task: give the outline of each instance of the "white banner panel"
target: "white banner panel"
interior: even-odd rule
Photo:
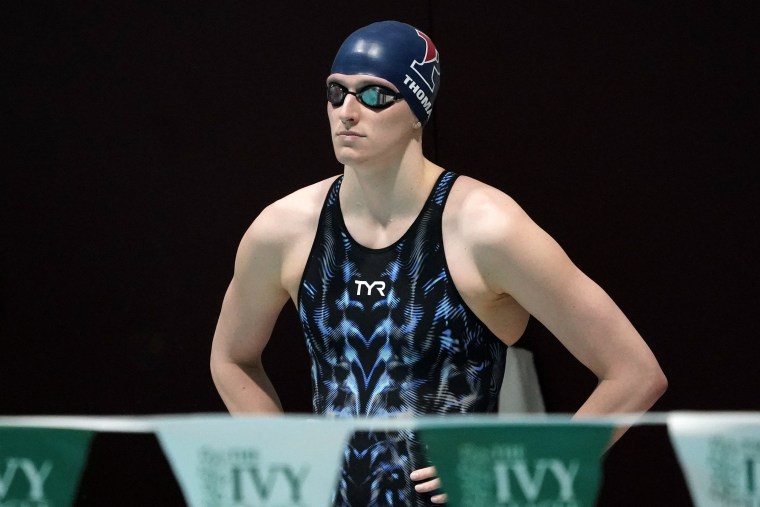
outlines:
[[[668,431],[682,469],[694,503],[698,507],[760,507],[760,413],[676,413],[668,415]]]
[[[186,500],[191,507],[324,507],[329,504],[336,486],[346,443],[353,431],[354,421],[347,419],[331,420],[290,416],[285,417],[269,416],[234,417],[217,415],[155,419],[155,426],[158,438],[182,489]]]

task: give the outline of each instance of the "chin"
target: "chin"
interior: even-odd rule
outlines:
[[[361,163],[366,162],[367,158],[366,156],[360,156],[352,150],[348,150],[345,148],[336,148],[335,151],[335,156],[338,162],[344,165],[354,166]]]

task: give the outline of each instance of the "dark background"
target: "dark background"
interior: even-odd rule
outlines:
[[[671,386],[654,410],[759,410],[757,359],[757,191],[758,35],[750,3],[621,1],[604,7],[578,2],[504,3],[388,0],[378,4],[345,3],[167,2],[26,2],[4,7],[2,94],[2,272],[0,414],[77,414],[114,415],[224,411],[207,371],[210,342],[240,236],[265,205],[303,186],[341,171],[330,146],[322,86],[339,43],[354,29],[380,19],[398,19],[419,26],[436,41],[443,64],[441,96],[425,134],[426,154],[442,166],[494,184],[515,198],[623,308],[659,358]],[[688,495],[663,427],[634,428],[607,456],[601,505],[688,505]],[[165,505],[181,501],[154,440],[105,434],[96,439],[79,502],[96,504],[106,496],[134,499],[138,482]],[[552,412],[572,412],[586,397],[596,381],[534,320],[521,343],[534,352],[547,407]],[[310,411],[308,364],[294,309],[288,305],[264,356],[287,412]],[[138,472],[146,463],[165,474],[150,482]],[[111,448],[124,450],[120,461],[108,458]]]

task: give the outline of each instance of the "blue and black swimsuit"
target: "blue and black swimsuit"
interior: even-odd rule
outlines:
[[[504,371],[506,347],[467,307],[455,287],[447,267],[442,238],[442,214],[446,200],[457,174],[443,171],[415,222],[397,242],[383,249],[370,249],[359,244],[349,235],[340,209],[339,196],[342,177],[337,178],[328,193],[321,213],[316,237],[299,287],[298,310],[310,357],[314,413],[340,417],[432,415],[495,412]],[[335,498],[335,507],[387,507],[429,505],[427,496],[416,493],[408,474],[428,465],[420,444],[412,432],[363,432],[355,434],[345,451],[344,467]]]

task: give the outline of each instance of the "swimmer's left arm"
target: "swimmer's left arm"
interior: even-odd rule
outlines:
[[[631,323],[606,292],[574,265],[559,245],[544,231],[534,223],[515,202],[505,196],[491,201],[490,221],[482,222],[478,228],[481,234],[474,249],[476,263],[492,291],[511,295],[532,315],[551,331],[570,352],[596,375],[600,382],[578,411],[576,416],[642,412],[648,410],[666,389],[667,381],[653,353]],[[614,434],[613,443],[626,430],[622,428]]]
[[[478,208],[473,215],[463,209],[461,220],[469,225],[467,242],[481,274],[495,295],[508,294],[551,331],[570,352],[596,375],[600,382],[576,413],[576,417],[620,413],[633,413],[647,411],[666,390],[667,381],[653,353],[627,318],[606,292],[574,265],[559,245],[529,218],[519,206],[507,196],[491,189],[487,198],[478,200]],[[414,471],[412,480],[423,481],[414,487],[420,492],[432,491],[442,486],[434,467]],[[609,445],[621,437],[627,428],[617,428]],[[445,495],[439,495],[434,503],[445,503]]]

